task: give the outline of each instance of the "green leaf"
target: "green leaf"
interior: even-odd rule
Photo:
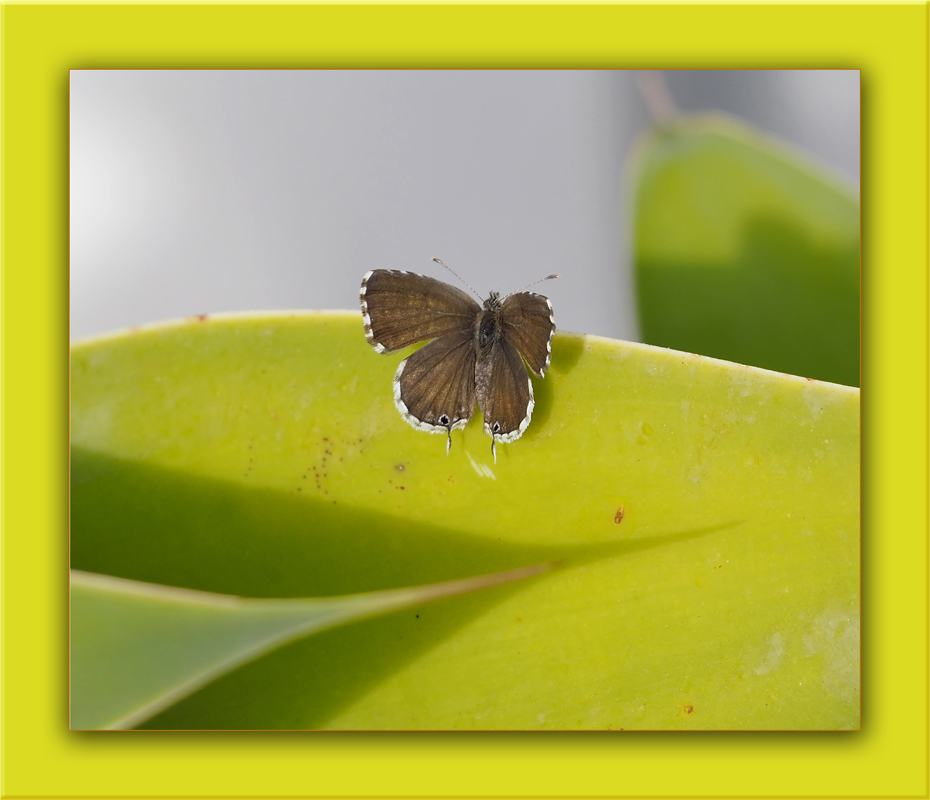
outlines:
[[[285,643],[322,630],[399,609],[415,607],[431,601],[539,575],[552,567],[538,564],[526,568],[435,585],[324,599],[252,599],[174,588],[77,571],[71,572],[71,729],[132,728],[225,673]]]
[[[851,386],[859,386],[859,205],[854,191],[793,152],[738,123],[718,116],[680,118],[647,133],[634,158],[635,259],[641,331],[646,342]]]
[[[391,379],[402,356],[379,356],[365,343],[358,313],[222,317],[165,325],[82,343],[72,348],[72,567],[79,570],[239,597],[319,598],[437,583],[558,560],[566,567],[534,581],[493,588],[327,630],[289,643],[218,678],[144,724],[154,728],[518,729],[545,728],[857,728],[859,716],[859,391],[663,349],[571,334],[556,335],[550,374],[535,384],[537,405],[528,431],[515,443],[499,446],[496,465],[478,417],[454,436],[448,457],[444,438],[417,432],[403,422],[393,405]]]

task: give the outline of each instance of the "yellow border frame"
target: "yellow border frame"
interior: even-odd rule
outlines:
[[[928,210],[928,4],[900,4],[410,5],[104,5],[4,4],[2,8],[2,616],[3,797],[316,797],[507,796],[511,797],[728,796],[928,797]],[[67,713],[68,70],[74,68],[480,67],[675,67],[764,68],[787,67],[862,69],[864,397],[863,476],[863,731],[829,734],[551,734],[547,735],[107,734],[68,733]]]

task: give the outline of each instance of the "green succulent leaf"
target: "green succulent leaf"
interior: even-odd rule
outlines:
[[[441,584],[331,598],[279,599],[250,599],[155,585],[78,571],[71,572],[71,728],[76,729],[122,729],[136,726],[225,673],[285,643],[316,632],[399,609],[419,606],[431,601],[539,575],[552,567],[545,564]]]
[[[715,116],[680,118],[652,129],[643,139],[634,156],[634,256],[642,337],[649,343],[852,386],[859,386],[859,204],[854,190],[790,150],[735,121]]]
[[[158,326],[77,344],[72,350],[72,569],[129,580],[247,598],[331,598],[460,580],[559,560],[563,568],[540,577],[406,608],[297,638],[228,671],[140,724],[152,728],[515,729],[558,728],[852,728],[859,723],[859,391],[659,348],[570,334],[556,334],[548,377],[534,381],[537,404],[531,424],[519,441],[498,445],[496,465],[478,417],[454,436],[448,457],[444,438],[414,431],[394,409],[390,380],[402,356],[377,355],[365,342],[357,312],[216,317]],[[111,664],[87,644],[95,615],[86,613],[71,642],[98,683],[115,682]],[[163,634],[178,662],[185,630]]]

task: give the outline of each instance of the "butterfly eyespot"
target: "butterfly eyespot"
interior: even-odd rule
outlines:
[[[445,426],[449,424],[450,420],[449,416],[445,414],[441,414],[437,421],[442,425]]]
[[[494,433],[499,433],[501,430],[501,426],[499,422],[495,422],[493,425],[492,429]]]

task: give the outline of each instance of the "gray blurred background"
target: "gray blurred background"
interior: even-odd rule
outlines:
[[[539,289],[552,298],[559,328],[636,341],[638,335],[630,260],[627,155],[650,118],[633,71],[72,71],[71,76],[71,338],[200,313],[286,309],[357,308],[359,279],[372,268],[406,269],[456,281],[429,257],[441,257],[485,298],[491,288],[506,294],[554,271],[564,277]],[[859,187],[859,71],[673,71],[660,73],[681,112],[717,110],[736,115],[799,148]]]

